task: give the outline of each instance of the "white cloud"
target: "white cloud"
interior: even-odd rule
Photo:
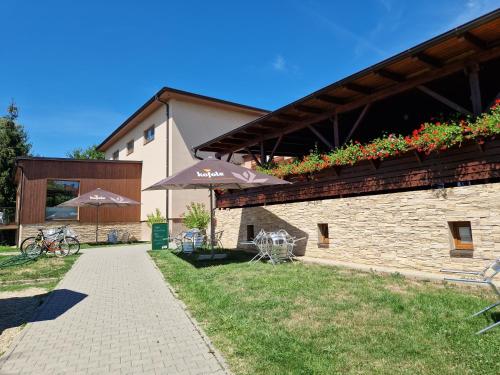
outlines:
[[[378,1],[387,12],[391,12],[392,8],[393,8],[393,4],[391,0],[378,0]]]
[[[461,10],[450,23],[449,28],[456,27],[461,25],[469,21],[482,15],[492,11],[497,8],[499,4],[497,0],[465,0],[461,5],[456,8]]]
[[[282,71],[286,70],[286,62],[283,56],[281,55],[277,55],[273,61],[272,63],[272,67],[276,70],[278,71]]]
[[[312,2],[308,8],[302,4],[297,4],[297,7],[304,13],[309,15],[313,20],[314,24],[319,25],[328,30],[338,38],[348,40],[355,43],[354,48],[355,53],[359,56],[368,53],[374,53],[380,56],[387,56],[387,52],[380,48],[368,38],[353,31],[328,18],[322,13],[313,8],[314,4]],[[381,30],[377,30],[378,33]]]
[[[297,65],[291,63],[280,54],[277,54],[273,60],[271,62],[271,67],[274,71],[278,72],[287,73],[297,73],[299,69]]]

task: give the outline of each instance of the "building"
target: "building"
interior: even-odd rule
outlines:
[[[386,134],[417,135],[408,138],[410,144],[416,144],[421,124],[438,116],[451,120],[457,115],[475,117],[488,110],[500,95],[500,9],[490,13],[321,89],[266,115],[196,147],[197,152],[214,152],[222,154],[248,154],[256,164],[280,156],[301,158],[315,150],[322,155],[313,167],[305,163],[285,175],[294,185],[230,191],[217,195],[217,229],[224,231],[223,240],[225,247],[234,248],[260,230],[286,229],[295,236],[307,238],[298,249],[299,254],[307,257],[325,259],[338,264],[354,264],[387,269],[437,273],[442,268],[463,268],[480,267],[488,260],[500,257],[500,139],[493,136],[465,139],[461,143],[424,153],[415,147],[404,152],[363,151],[355,144],[348,150],[359,150],[361,156],[351,162],[340,162],[339,152],[335,164],[326,155],[345,149],[351,140],[367,143]],[[407,141],[392,135],[393,140]]]
[[[69,224],[76,233],[81,242],[95,242],[96,209],[91,207],[74,208],[70,207],[56,207],[58,204],[98,188],[106,190],[139,201],[141,194],[141,175],[142,163],[137,161],[78,160],[61,158],[21,157],[17,159],[16,179],[17,189],[17,200],[15,218],[15,222],[18,233],[18,244],[26,237],[36,235],[38,228],[49,228]],[[141,238],[140,206],[132,206],[121,208],[107,208],[103,207],[99,209],[99,241],[106,241],[108,232],[112,229],[127,231],[133,240]]]
[[[103,141],[97,148],[105,153],[108,160],[138,160],[143,162],[142,177],[142,185],[143,189],[191,165],[197,161],[192,149],[197,145],[242,125],[267,113],[265,110],[169,88],[164,88],[159,91]],[[185,191],[179,190],[166,192],[162,191],[149,191],[141,193],[141,220],[143,224],[143,239],[149,239],[149,228],[146,224],[147,216],[157,209],[165,216],[169,218],[172,233],[178,233],[182,227],[181,215],[186,211],[186,205],[193,201],[205,203],[208,207],[208,190],[193,190]],[[212,153],[201,153],[200,156],[207,156]]]

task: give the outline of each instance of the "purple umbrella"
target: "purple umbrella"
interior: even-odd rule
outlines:
[[[211,217],[210,224],[210,242],[212,257],[214,253],[213,242],[214,235],[213,210],[213,189],[217,188],[226,189],[242,189],[270,185],[290,184],[290,182],[282,180],[272,176],[256,172],[252,170],[238,166],[234,164],[209,157],[209,158],[200,161],[194,165],[183,170],[145,189],[146,191],[155,190],[204,189],[209,189],[210,195],[210,213]]]
[[[122,207],[135,205],[139,205],[140,203],[136,201],[102,189],[98,188],[87,193],[57,205],[60,207],[96,207],[96,244],[98,241],[99,209],[100,206],[115,207]]]

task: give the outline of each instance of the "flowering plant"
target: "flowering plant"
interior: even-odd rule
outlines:
[[[351,142],[326,154],[320,154],[316,149],[301,160],[288,161],[277,164],[271,164],[266,167],[259,167],[260,171],[282,178],[288,175],[307,174],[334,166],[352,165],[363,160],[380,160],[413,150],[429,155],[433,151],[445,150],[456,145],[460,146],[464,140],[475,140],[480,144],[484,143],[484,138],[493,138],[500,133],[500,99],[497,99],[489,112],[483,114],[474,119],[456,120],[444,122],[428,122],[424,123],[410,135],[403,137],[402,135],[390,134],[375,139],[369,143]]]

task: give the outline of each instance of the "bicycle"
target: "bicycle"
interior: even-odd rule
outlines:
[[[58,257],[61,257],[78,253],[80,249],[80,242],[74,237],[70,236],[66,236],[66,231],[67,225],[65,225],[56,229],[55,232],[48,235],[39,227],[37,236],[27,238],[22,242],[20,247],[21,253],[30,258],[35,258],[39,256],[44,252],[53,254]]]

